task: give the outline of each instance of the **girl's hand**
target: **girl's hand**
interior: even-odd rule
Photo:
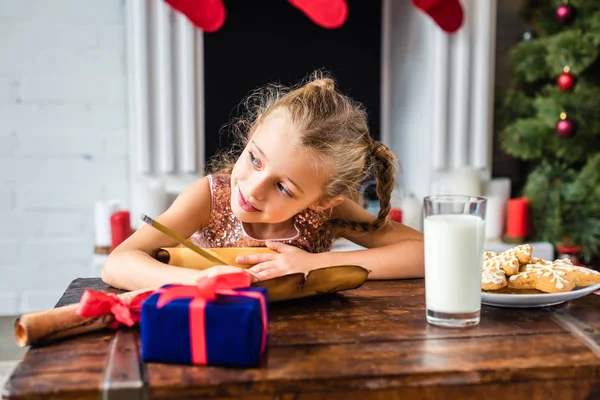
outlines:
[[[240,256],[235,259],[237,263],[255,265],[247,270],[248,271],[257,275],[260,280],[264,280],[298,272],[306,273],[315,267],[315,254],[312,254],[293,246],[278,242],[266,241],[267,248],[277,251],[279,254],[256,254],[244,256]]]

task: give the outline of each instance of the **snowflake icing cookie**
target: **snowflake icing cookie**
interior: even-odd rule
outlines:
[[[576,287],[585,286],[600,283],[600,272],[590,269],[573,265],[570,260],[564,259],[560,259],[553,262],[534,258],[531,263],[527,264],[521,268],[521,272],[508,278],[508,287],[518,289],[536,289],[548,293],[568,292],[572,290]]]
[[[501,253],[494,253],[488,252],[484,253],[483,268],[485,270],[492,270],[497,269],[502,270],[507,276],[516,275],[519,271],[520,264],[517,257],[509,251]]]
[[[482,280],[481,289],[487,291],[492,290],[496,290],[501,289],[507,286],[507,281],[505,272],[500,268],[488,263],[484,262],[482,273]]]
[[[496,290],[506,286],[506,276],[511,276],[518,273],[521,264],[530,262],[532,253],[532,249],[529,244],[525,244],[510,249],[502,253],[484,252],[483,268],[482,275],[482,290]]]

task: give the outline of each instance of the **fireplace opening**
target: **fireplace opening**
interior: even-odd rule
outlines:
[[[331,30],[319,27],[300,11],[285,0],[225,0],[227,16],[225,24],[219,31],[203,34],[204,54],[205,156],[207,161],[220,150],[228,148],[232,139],[224,126],[237,116],[239,103],[252,91],[268,83],[294,84],[316,69],[325,69],[336,79],[337,87],[345,94],[366,106],[371,134],[376,139],[380,139],[381,55],[381,1],[347,0],[349,11],[347,20],[341,28]]]

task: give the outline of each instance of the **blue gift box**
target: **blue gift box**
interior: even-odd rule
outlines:
[[[263,309],[260,299],[243,295],[244,292],[254,292],[263,296],[265,305],[267,301],[267,289],[258,287],[254,288],[234,289],[241,295],[218,295],[215,300],[206,302],[204,309],[204,331],[191,334],[190,308],[194,298],[179,298],[168,302],[159,308],[157,304],[161,295],[160,291],[151,295],[142,304],[140,327],[141,337],[141,357],[143,361],[182,364],[192,364],[205,362],[194,362],[192,346],[205,345],[206,353],[205,365],[214,365],[251,367],[259,364],[263,348],[263,337],[267,336],[263,328]],[[172,288],[181,285],[166,285],[162,290]]]

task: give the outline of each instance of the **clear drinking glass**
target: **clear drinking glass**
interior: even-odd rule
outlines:
[[[485,234],[485,220],[486,198],[455,195],[437,195],[424,198],[425,284],[427,322],[434,325],[449,327],[467,327],[479,324],[481,303],[481,280]]]

